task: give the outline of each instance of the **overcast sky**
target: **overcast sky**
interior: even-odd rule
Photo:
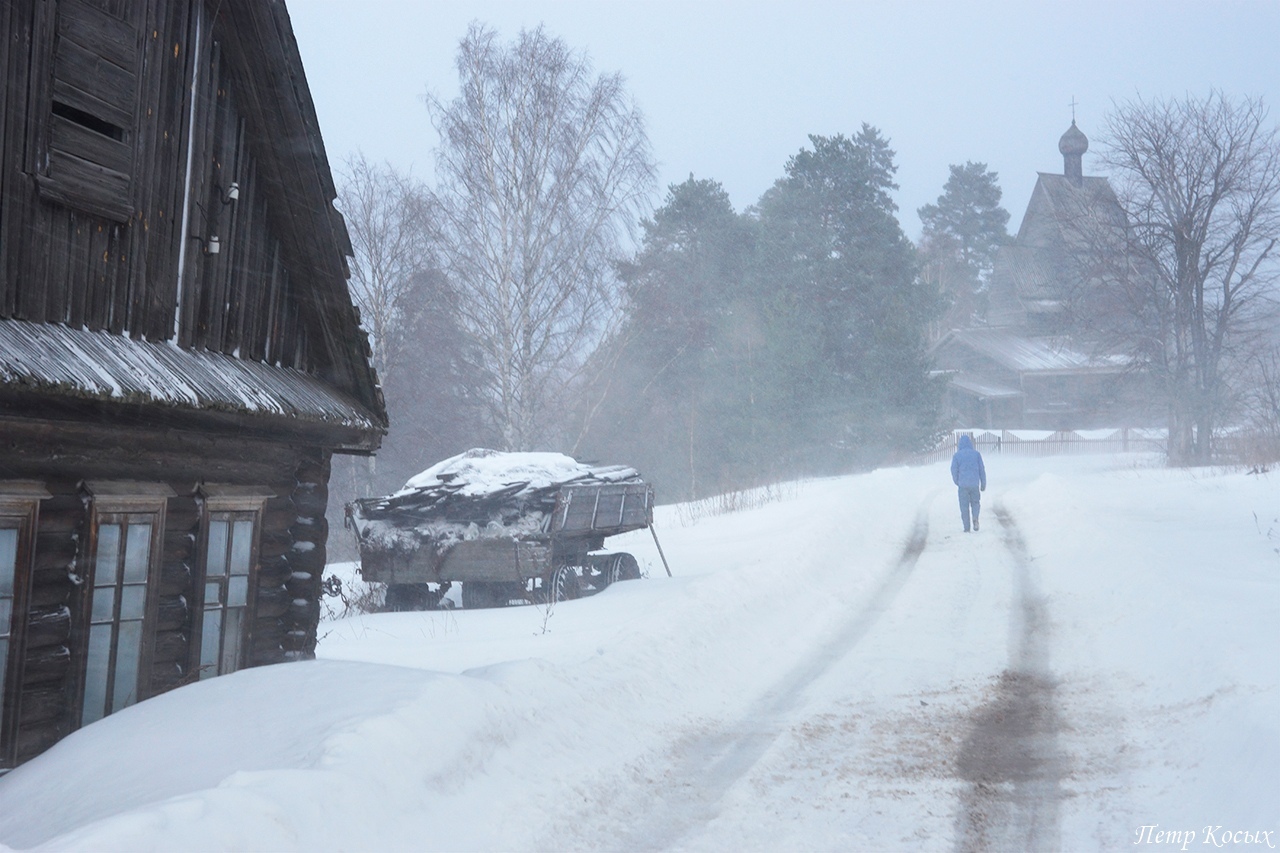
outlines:
[[[919,236],[918,207],[936,200],[953,162],[983,161],[998,173],[1015,230],[1039,171],[1061,171],[1057,140],[1070,124],[1073,97],[1079,127],[1095,142],[1114,100],[1205,93],[1213,86],[1235,96],[1262,96],[1279,120],[1280,1],[1237,2],[939,2],[733,2],[645,0],[541,0],[537,2],[426,0],[289,0],[288,4],[331,163],[336,167],[354,150],[429,180],[435,136],[420,96],[428,90],[450,98],[456,93],[455,49],[471,20],[491,24],[507,39],[539,24],[591,58],[596,71],[621,72],[644,114],[660,174],[655,203],[689,174],[721,181],[739,211],[757,200],[811,135],[855,134],[864,121],[882,130],[897,153],[899,218],[908,236]],[[1085,173],[1097,173],[1090,155],[1085,155]]]

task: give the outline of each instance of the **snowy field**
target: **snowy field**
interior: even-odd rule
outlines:
[[[1161,832],[1195,833],[1173,849],[1275,849],[1280,832],[1280,475],[1167,470],[1142,457],[988,458],[981,532],[962,535],[945,464],[800,483],[765,505],[719,516],[660,507],[656,525],[675,577],[668,579],[646,530],[609,542],[637,555],[648,579],[617,584],[592,598],[541,607],[360,616],[321,625],[320,661],[248,670],[177,690],[94,723],[0,780],[0,848],[68,850],[1069,850],[1170,848]]]

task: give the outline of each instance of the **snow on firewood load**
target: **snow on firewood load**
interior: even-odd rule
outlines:
[[[565,485],[643,483],[637,470],[623,465],[600,466],[583,463],[563,454],[550,452],[507,452],[477,448],[439,462],[408,480],[402,489],[385,497],[358,499],[348,506],[348,514],[362,543],[413,549],[429,538],[439,545],[452,541],[503,536],[514,538],[544,532],[555,506],[557,493]]]

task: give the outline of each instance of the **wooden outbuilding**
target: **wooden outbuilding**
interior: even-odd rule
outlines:
[[[332,453],[372,454],[387,429],[385,408],[346,281],[350,246],[287,11],[277,0],[0,0],[0,535],[0,772],[38,754],[72,731],[137,701],[201,678],[314,655],[325,552],[327,488]]]

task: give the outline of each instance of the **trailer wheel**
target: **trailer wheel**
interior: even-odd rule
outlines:
[[[432,590],[428,584],[388,584],[384,600],[383,611],[396,612],[431,610],[437,609],[443,594],[443,590]]]
[[[580,586],[579,577],[573,566],[563,565],[556,569],[550,580],[547,598],[549,603],[579,598],[580,593]]]
[[[505,606],[511,598],[507,584],[478,581],[464,581],[461,586],[461,600],[464,609],[479,609],[501,607]]]
[[[605,577],[607,586],[620,581],[637,579],[641,577],[638,561],[629,553],[622,552],[611,556]]]

